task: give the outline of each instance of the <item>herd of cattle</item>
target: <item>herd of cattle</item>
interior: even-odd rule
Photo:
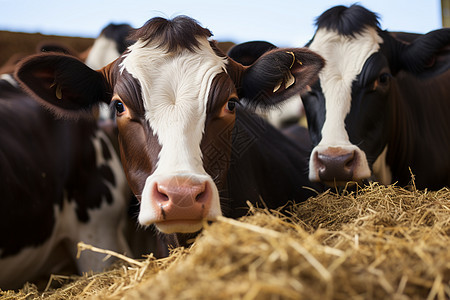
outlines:
[[[99,36],[86,59],[55,45],[19,61],[14,72],[0,75],[0,103],[5,112],[0,121],[0,185],[3,193],[0,203],[0,289],[18,288],[24,283],[65,269],[80,273],[90,270],[99,271],[112,263],[95,253],[84,252],[79,259],[75,258],[79,241],[134,256],[150,251],[162,256],[167,254],[167,245],[184,245],[201,230],[205,221],[212,221],[218,216],[237,218],[247,213],[248,201],[257,206],[278,208],[292,201],[301,202],[330,186],[343,186],[350,182],[378,181],[384,184],[408,184],[414,174],[416,187],[436,189],[450,185],[450,29],[441,29],[422,35],[381,30],[377,15],[358,5],[332,7],[316,19],[317,31],[304,48],[279,48],[261,41],[237,45],[226,54],[219,50],[209,31],[189,17],[179,16],[173,19],[153,18],[137,31],[125,26],[109,27]],[[309,129],[295,125],[283,129],[275,128],[254,112],[268,110],[299,95],[303,104]]]

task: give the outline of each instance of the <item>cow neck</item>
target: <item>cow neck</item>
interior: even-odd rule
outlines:
[[[399,184],[408,184],[411,178],[409,167],[412,171],[432,168],[425,159],[418,159],[428,157],[434,158],[439,157],[445,159],[435,167],[444,167],[448,162],[446,150],[450,148],[450,142],[448,138],[450,134],[449,126],[446,126],[450,112],[450,106],[447,101],[441,101],[446,98],[445,89],[441,86],[448,83],[450,78],[450,70],[438,78],[424,79],[418,78],[409,73],[402,71],[397,74],[393,82],[390,103],[390,129],[387,161],[393,172],[393,178],[398,178]]]
[[[265,204],[270,208],[276,208],[286,204],[289,200],[303,200],[313,195],[311,191],[301,188],[305,185],[310,183],[303,182],[307,169],[307,159],[311,145],[298,145],[273,127],[264,120],[254,114],[243,109],[237,109],[235,126],[233,130],[231,163],[227,178],[228,189],[225,196],[231,198],[230,201],[222,201],[222,209],[225,216],[237,217],[246,212],[247,200],[260,206]],[[243,210],[230,209],[233,208],[243,208]]]

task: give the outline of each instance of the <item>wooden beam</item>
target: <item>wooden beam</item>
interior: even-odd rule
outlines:
[[[442,26],[445,27],[450,27],[450,0],[441,0],[442,21]]]

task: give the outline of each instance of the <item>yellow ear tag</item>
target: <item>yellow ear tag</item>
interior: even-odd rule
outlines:
[[[62,98],[62,92],[61,87],[62,86],[58,85],[56,87],[56,95],[57,99],[61,100]]]
[[[287,89],[292,86],[295,82],[295,78],[291,72],[290,71],[287,75],[286,83],[285,84],[285,88]],[[286,53],[291,54],[293,59],[291,64],[289,68],[290,70],[293,67],[296,61],[300,63],[301,66],[303,64],[298,60],[296,59],[295,54],[291,51],[286,51]]]
[[[280,80],[278,84],[274,87],[273,92],[274,93],[278,91],[281,87],[283,80]]]
[[[53,82],[50,86],[50,88],[53,88],[56,84],[56,95],[57,99],[61,100],[62,98],[62,92],[61,87],[60,85],[55,82],[57,81]]]
[[[289,72],[288,75],[288,77],[285,84],[285,88],[287,89],[295,83],[295,78],[292,74],[292,73]]]
[[[294,53],[290,51],[286,51],[286,53],[291,54],[293,58],[293,60],[289,68],[290,69],[291,69],[295,62],[296,58],[295,59],[295,54]]]
[[[295,82],[295,77],[289,71],[285,84],[285,89],[287,89],[292,86]],[[302,62],[297,59],[296,60],[295,54],[291,51],[286,51],[287,54],[291,54],[293,58],[293,60],[289,68],[290,69],[293,67],[296,61],[301,65],[302,65]],[[279,80],[281,81],[274,87],[273,91],[274,93],[278,91],[280,89],[283,82],[283,80]]]

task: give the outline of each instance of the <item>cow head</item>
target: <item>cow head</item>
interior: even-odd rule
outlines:
[[[428,63],[439,48],[448,43],[448,31],[445,38],[438,38],[433,32],[407,43],[396,39],[387,32],[379,29],[377,15],[358,5],[353,5],[349,8],[342,6],[334,7],[323,13],[317,20],[316,24],[318,28],[308,47],[326,59],[326,65],[319,75],[319,80],[301,95],[304,105],[312,141],[315,146],[311,154],[309,177],[311,181],[318,181],[340,185],[350,181],[359,181],[373,177],[384,184],[391,183],[391,175],[386,164],[386,152],[390,139],[394,138],[389,131],[394,127],[403,125],[393,123],[396,106],[397,91],[396,86],[397,75],[407,72],[416,76],[426,76]],[[433,68],[443,68],[436,64]]]
[[[86,56],[85,63],[90,67],[94,69],[99,69],[107,65],[119,57],[133,41],[127,39],[133,28],[127,24],[115,24],[111,23],[104,28],[94,42],[92,46],[84,55]]]
[[[183,15],[170,20],[153,18],[133,34],[137,42],[115,61],[99,71],[94,71],[76,59],[66,55],[38,55],[25,60],[17,71],[15,75],[36,99],[62,116],[75,116],[99,102],[109,103],[116,111],[122,162],[130,187],[140,201],[139,222],[143,225],[155,224],[158,229],[164,233],[183,232],[195,232],[201,229],[203,219],[213,219],[221,214],[220,191],[226,189],[225,183],[231,148],[231,133],[235,120],[235,110],[243,96],[255,106],[272,106],[297,93],[314,80],[324,63],[321,57],[306,49],[282,49],[267,53],[250,66],[244,67],[222,54],[210,39],[211,33],[193,20]],[[217,151],[220,162],[207,160],[206,151]],[[219,168],[210,165],[221,163]]]

